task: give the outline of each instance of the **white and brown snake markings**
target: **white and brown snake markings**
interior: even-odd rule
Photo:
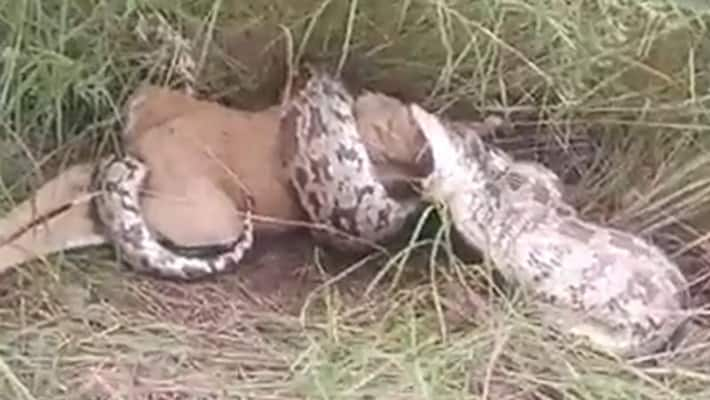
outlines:
[[[378,179],[356,124],[353,99],[340,82],[325,74],[312,74],[305,88],[282,114],[281,123],[282,135],[291,135],[296,144],[291,161],[292,181],[301,204],[313,223],[335,229],[314,232],[315,239],[347,251],[364,251],[372,247],[372,243],[385,240],[399,231],[407,218],[422,202],[410,194],[402,200],[391,195],[392,188]],[[140,192],[150,171],[146,163],[131,154],[124,156],[112,156],[98,164],[92,185],[100,194],[93,199],[93,210],[100,223],[103,233],[117,248],[121,258],[132,268],[164,277],[192,280],[236,268],[246,252],[251,248],[254,240],[254,229],[252,219],[253,199],[249,196],[241,233],[229,243],[182,248],[171,242],[149,226],[142,209]],[[139,97],[129,104],[126,134],[132,130],[135,111],[142,100]]]
[[[358,130],[354,107],[354,100],[341,81],[332,77],[322,69],[309,65],[310,78],[303,89],[293,98],[284,110],[282,116],[282,132],[286,140],[295,141],[290,167],[292,172],[292,182],[302,205],[313,223],[321,226],[313,229],[313,235],[320,242],[344,251],[359,252],[370,250],[401,232],[406,220],[423,204],[418,196],[398,195],[394,187],[387,185],[378,177],[367,148]]]
[[[286,160],[299,201],[311,221],[327,229],[314,229],[315,239],[342,250],[360,252],[394,237],[427,200],[444,204],[455,227],[469,244],[485,254],[507,279],[530,291],[540,307],[543,319],[565,332],[586,337],[599,348],[625,356],[644,356],[661,349],[688,319],[686,280],[678,268],[660,249],[637,236],[584,220],[565,199],[563,187],[557,175],[539,163],[517,161],[496,147],[485,143],[474,129],[436,117],[414,104],[408,110],[429,146],[434,168],[420,184],[423,195],[402,194],[378,174],[358,128],[353,98],[340,81],[313,67],[304,88],[282,110],[280,131],[284,141],[294,144]],[[93,185],[101,189],[93,204],[107,236],[118,248],[123,258],[134,268],[166,277],[192,279],[235,268],[253,243],[252,204],[247,207],[241,235],[226,244],[184,249],[162,240],[149,227],[141,213],[139,192],[149,171],[145,165],[134,156],[113,157],[99,166]]]
[[[454,226],[470,245],[482,251],[507,279],[516,282],[531,293],[542,311],[543,319],[565,332],[584,337],[599,348],[624,356],[644,356],[660,350],[688,319],[687,302],[687,282],[678,268],[661,250],[635,235],[583,220],[574,209],[563,200],[561,187],[555,174],[539,164],[517,162],[506,154],[483,143],[477,135],[465,134],[415,104],[409,108],[432,149],[435,169],[423,184],[424,197],[443,204]]]
[[[391,187],[399,182],[387,184],[379,180],[357,126],[354,111],[354,101],[341,82],[313,69],[313,73],[306,86],[282,113],[281,124],[282,135],[296,140],[291,162],[292,181],[301,204],[312,222],[330,229],[313,231],[318,242],[329,244],[346,251],[364,252],[399,232],[406,220],[423,202],[411,193],[397,197],[391,193],[402,193]],[[203,277],[237,267],[244,255],[252,246],[255,237],[252,219],[253,198],[247,208],[241,234],[228,243],[188,248],[180,248],[151,229],[142,212],[140,191],[149,173],[148,166],[133,155],[111,157],[98,164],[93,183],[100,193],[93,201],[93,207],[104,233],[117,248],[122,259],[134,269],[166,277],[189,280]],[[131,132],[134,110],[139,99],[129,104],[127,132]]]
[[[211,246],[199,246],[192,248],[181,248],[162,239],[150,229],[141,211],[140,198],[140,191],[149,172],[146,166],[132,155],[108,157],[98,165],[93,183],[100,193],[94,199],[94,210],[102,226],[104,233],[117,248],[122,259],[133,269],[167,278],[193,280],[236,268],[246,252],[251,248],[253,241],[252,204],[248,204],[244,219],[244,229],[238,237],[228,243]]]

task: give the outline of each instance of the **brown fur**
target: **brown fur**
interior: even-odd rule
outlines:
[[[152,86],[146,86],[136,91],[127,104],[128,123],[123,138],[125,150],[143,160],[150,168],[143,204],[147,222],[164,236],[181,245],[197,245],[213,243],[235,236],[241,229],[241,219],[237,213],[244,207],[245,189],[255,198],[256,240],[263,234],[284,233],[303,224],[305,215],[292,191],[283,159],[292,149],[287,141],[278,141],[279,107],[275,106],[254,112],[231,109],[212,102],[197,99],[173,90]],[[93,164],[82,164],[65,171],[46,184],[30,199],[21,204],[0,222],[0,273],[18,264],[58,251],[105,243],[105,238],[95,232],[86,196]],[[417,158],[424,141],[407,115],[404,105],[395,99],[378,94],[366,93],[358,98],[356,106],[358,124],[379,171],[385,179],[406,180],[422,177],[426,172]],[[62,205],[72,203],[72,207],[28,231],[16,234],[22,226]],[[32,202],[39,203],[39,207],[32,213]]]
[[[62,174],[41,187],[31,198],[23,202],[0,220],[0,274],[9,267],[26,261],[65,249],[100,244],[106,240],[95,229],[94,223],[89,217],[89,201],[86,196],[93,165],[88,163],[73,166],[65,170]],[[45,215],[49,217],[45,220],[36,220],[36,218]]]
[[[175,91],[153,87],[148,87],[138,92],[134,99],[144,97],[138,111],[133,113],[132,126],[125,140],[126,150],[144,161],[151,170],[146,190],[150,192],[143,202],[146,218],[155,229],[179,244],[185,245],[206,244],[232,237],[241,230],[241,219],[235,212],[244,207],[245,189],[255,198],[256,231],[279,231],[293,227],[287,222],[304,222],[304,215],[291,191],[287,172],[281,163],[278,138],[278,108],[273,107],[255,113],[231,109],[206,101],[201,101]],[[172,104],[184,111],[178,114]],[[258,216],[276,221],[265,221]]]

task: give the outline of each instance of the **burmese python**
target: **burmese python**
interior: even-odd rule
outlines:
[[[678,269],[659,249],[636,236],[582,220],[574,208],[565,201],[562,185],[557,175],[539,163],[516,161],[498,148],[484,143],[476,132],[463,125],[442,120],[412,104],[410,112],[431,147],[435,167],[423,184],[423,196],[415,200],[394,198],[374,173],[365,146],[359,138],[353,113],[352,98],[342,84],[321,71],[311,70],[312,77],[283,110],[282,130],[297,137],[296,151],[291,161],[292,181],[301,202],[312,221],[343,232],[313,231],[317,239],[345,250],[362,251],[367,242],[384,242],[401,229],[405,220],[426,200],[444,203],[455,226],[470,245],[483,252],[507,278],[531,290],[543,307],[545,319],[568,332],[586,337],[603,348],[625,355],[645,354],[659,349],[686,319],[684,314],[686,281]],[[148,172],[140,161],[130,156],[113,158],[99,167],[94,184],[103,191],[94,201],[97,214],[111,238],[132,267],[166,276],[190,279],[236,267],[253,242],[250,208],[246,210],[243,233],[232,242],[209,249],[178,249],[152,232],[141,215],[139,190]]]
[[[310,78],[303,89],[284,108],[281,119],[282,134],[295,137],[296,147],[291,159],[292,183],[307,214],[318,227],[311,231],[318,241],[345,251],[360,253],[390,238],[400,231],[407,217],[414,213],[421,203],[420,199],[412,197],[396,198],[389,193],[390,188],[377,178],[365,145],[359,136],[353,111],[353,99],[341,82],[322,70],[309,66]],[[121,257],[130,268],[164,277],[191,280],[235,268],[253,243],[254,230],[252,220],[253,198],[245,213],[243,233],[228,243],[211,246],[180,248],[150,229],[140,210],[140,191],[149,173],[146,165],[131,155],[109,157],[98,165],[92,184],[99,193],[91,203],[106,235],[117,248]],[[131,129],[132,113],[136,107],[129,105],[127,131]]]
[[[354,107],[354,98],[341,81],[334,78],[323,69],[306,64],[307,71],[311,76],[304,87],[283,110],[281,125],[282,135],[295,140],[295,149],[289,161],[292,174],[292,183],[304,208],[312,222],[318,225],[311,233],[320,242],[345,251],[362,252],[390,239],[402,229],[408,217],[414,214],[422,203],[418,196],[397,195],[394,184],[389,185],[378,176],[365,144],[358,130]]]
[[[210,246],[200,246],[181,248],[166,238],[162,238],[149,227],[141,211],[140,191],[149,173],[147,166],[136,158],[130,155],[113,156],[101,161],[97,167],[93,184],[99,195],[93,198],[93,208],[105,234],[117,248],[119,254],[129,268],[167,278],[190,280],[212,275],[216,273],[236,268],[243,257],[253,244],[253,223],[252,218],[253,198],[247,195],[247,206],[244,218],[243,229],[239,236],[227,243]]]
[[[430,145],[434,162],[434,172],[422,182],[424,199],[442,204],[455,227],[469,244],[483,252],[504,276],[531,292],[543,313],[543,318],[566,332],[585,337],[601,348],[626,356],[645,355],[660,349],[687,320],[687,281],[676,265],[657,247],[635,235],[583,220],[564,199],[562,187],[556,175],[540,164],[516,161],[507,154],[486,144],[474,133],[462,131],[461,127],[443,121],[416,105],[410,105],[410,112]]]

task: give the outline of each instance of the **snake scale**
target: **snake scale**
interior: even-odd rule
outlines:
[[[678,268],[656,247],[634,235],[583,220],[565,200],[559,177],[539,163],[516,161],[501,150],[482,141],[479,134],[463,125],[448,122],[413,104],[408,110],[430,147],[434,170],[422,182],[422,195],[416,198],[398,198],[373,170],[372,163],[356,127],[352,96],[339,81],[321,70],[311,69],[311,77],[282,110],[282,130],[296,140],[296,151],[290,161],[292,180],[300,201],[312,221],[328,229],[313,229],[315,239],[343,250],[361,252],[371,243],[385,242],[402,229],[405,220],[426,201],[443,203],[454,225],[469,245],[483,252],[508,279],[531,291],[542,308],[545,320],[567,332],[585,337],[601,348],[627,356],[647,354],[659,350],[688,318],[684,313],[687,283]],[[128,264],[137,269],[168,277],[191,279],[235,268],[253,243],[250,207],[246,208],[243,234],[228,243],[200,249],[179,249],[154,233],[141,216],[139,191],[150,171],[137,159],[131,156],[114,157],[97,169],[95,185],[102,193],[93,201],[97,216]]]
[[[367,251],[374,245],[385,242],[401,231],[406,221],[422,205],[421,198],[409,196],[396,196],[396,191],[379,178],[357,126],[354,99],[342,83],[323,70],[312,65],[306,65],[311,76],[303,88],[283,111],[281,128],[284,135],[292,136],[296,142],[291,161],[292,181],[301,203],[311,219],[318,227],[312,230],[313,236],[320,242],[341,250],[356,253]]]
[[[139,191],[148,177],[149,172],[146,165],[131,155],[109,157],[98,165],[93,182],[94,187],[100,194],[93,199],[94,212],[101,222],[102,229],[116,247],[122,259],[129,268],[166,278],[193,280],[236,268],[243,257],[253,244],[253,224],[252,217],[253,199],[247,196],[247,207],[244,218],[243,229],[239,236],[228,243],[188,248],[181,248],[150,229],[141,211]]]
[[[567,332],[586,338],[597,347],[625,356],[641,356],[660,350],[687,321],[687,282],[679,269],[660,249],[637,236],[584,220],[564,199],[561,185],[556,175],[540,164],[516,161],[506,153],[483,143],[478,135],[467,133],[429,113],[415,104],[410,106],[410,112],[430,144],[435,167],[423,184],[423,197],[444,205],[453,224],[469,244],[482,251],[504,276],[530,291],[540,306],[545,320]]]

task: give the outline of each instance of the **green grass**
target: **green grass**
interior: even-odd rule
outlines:
[[[603,171],[585,176],[576,191],[587,215],[648,234],[678,239],[696,250],[689,255],[675,254],[687,269],[705,266],[700,245],[710,228],[710,156],[710,58],[709,7],[700,1],[602,0],[575,2],[554,0],[464,1],[424,0],[238,1],[0,0],[0,205],[7,210],[69,161],[113,150],[122,104],[140,81],[179,85],[170,45],[155,39],[142,41],[135,31],[142,18],[152,21],[158,16],[194,43],[200,70],[197,80],[200,91],[232,107],[257,108],[277,101],[282,66],[268,61],[285,55],[284,32],[293,39],[294,55],[318,56],[342,65],[362,82],[459,117],[476,118],[497,112],[543,135],[602,134],[605,140]],[[710,394],[710,336],[702,331],[685,350],[652,367],[640,367],[584,351],[584,347],[542,331],[526,314],[524,301],[490,294],[472,266],[404,263],[406,280],[387,275],[367,298],[359,298],[354,279],[313,291],[305,307],[289,314],[265,300],[257,306],[236,275],[190,286],[155,280],[118,271],[108,251],[98,250],[53,257],[50,263],[33,262],[0,282],[0,399],[87,399],[97,392],[127,399],[142,393],[181,392],[186,398],[321,399],[706,399]]]

